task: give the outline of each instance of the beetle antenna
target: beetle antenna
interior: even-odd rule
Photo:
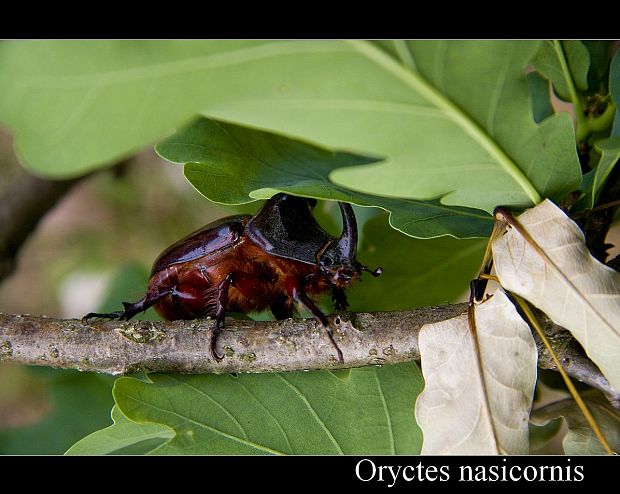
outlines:
[[[376,277],[382,274],[383,273],[383,269],[380,267],[379,267],[374,270],[372,270],[367,267],[363,265],[362,266],[362,270],[368,272],[375,277]]]

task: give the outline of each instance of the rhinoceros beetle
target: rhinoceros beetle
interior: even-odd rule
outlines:
[[[296,304],[308,310],[322,324],[338,354],[339,363],[343,363],[342,353],[334,339],[328,320],[310,297],[330,291],[337,311],[346,310],[348,304],[344,289],[366,271],[377,277],[383,269],[371,270],[356,260],[357,228],[354,212],[350,204],[339,202],[343,223],[343,232],[339,238],[331,236],[316,221],[312,213],[317,200],[280,193],[269,199],[255,216],[245,215],[230,216],[211,223],[173,244],[155,260],[145,297],[134,303],[123,302],[124,310],[105,314],[89,312],[83,320],[95,317],[127,320],[152,306],[166,320],[191,319],[208,316],[215,318],[210,344],[210,354],[218,361],[224,359],[216,350],[217,337],[227,311],[246,313],[270,308],[274,316],[279,320],[292,317]]]

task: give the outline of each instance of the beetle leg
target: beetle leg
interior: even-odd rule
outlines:
[[[92,312],[85,315],[81,318],[82,323],[88,323],[89,320],[93,318],[97,318],[116,319],[121,320],[130,319],[125,317],[125,311],[116,311],[109,313],[96,313]]]
[[[130,319],[139,313],[145,311],[156,303],[162,298],[170,294],[170,291],[163,291],[155,294],[151,293],[147,293],[142,299],[134,303],[122,302],[124,309],[123,311],[117,311],[109,313],[89,313],[82,318],[82,322],[88,322],[89,319],[94,318],[104,318],[111,319],[128,320]]]
[[[298,303],[309,311],[319,320],[326,330],[330,340],[337,352],[339,363],[343,364],[344,362],[342,353],[335,340],[334,339],[332,331],[327,318],[304,291],[293,287],[291,297]]]
[[[215,321],[212,332],[210,343],[210,352],[213,358],[217,361],[221,361],[225,356],[218,354],[216,349],[217,339],[221,328],[224,324],[225,320],[226,308],[228,300],[228,294],[229,288],[233,281],[234,276],[233,273],[229,273],[223,281],[218,284],[216,291],[216,304]]]
[[[274,316],[277,320],[282,320],[287,319],[292,317],[293,313],[293,309],[290,304],[290,299],[283,294],[277,299],[274,303],[270,304],[270,308]]]
[[[340,288],[334,286],[332,289],[332,299],[335,303],[335,307],[336,311],[343,311],[347,309],[349,305],[345,292]]]

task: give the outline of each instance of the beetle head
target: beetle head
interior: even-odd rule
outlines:
[[[366,271],[370,273],[374,276],[378,276],[382,273],[382,269],[371,270],[356,260],[356,255],[358,236],[356,220],[351,204],[339,202],[343,223],[343,231],[340,237],[327,244],[323,250],[318,254],[318,262],[321,273],[329,279],[333,285],[338,286],[347,285],[356,279],[360,278],[362,271]]]

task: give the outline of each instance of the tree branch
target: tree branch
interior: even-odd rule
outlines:
[[[379,365],[419,359],[418,334],[424,324],[441,321],[467,313],[467,303],[446,306],[421,308],[406,312],[346,313],[329,317],[335,327],[334,336],[344,355],[345,365],[339,365],[333,348],[323,328],[312,319],[293,319],[269,322],[227,319],[218,341],[220,350],[227,357],[220,363],[210,358],[209,341],[213,322],[209,319],[167,322],[131,321],[93,321],[85,324],[78,320],[65,320],[42,317],[0,314],[0,361],[93,371],[118,375],[141,372],[217,373],[287,371]],[[613,401],[620,402],[620,395],[613,390],[597,368],[587,357],[568,331],[555,325],[541,313],[540,318],[556,352],[571,376],[602,391]],[[541,343],[537,340],[539,368],[555,369],[553,362]]]

